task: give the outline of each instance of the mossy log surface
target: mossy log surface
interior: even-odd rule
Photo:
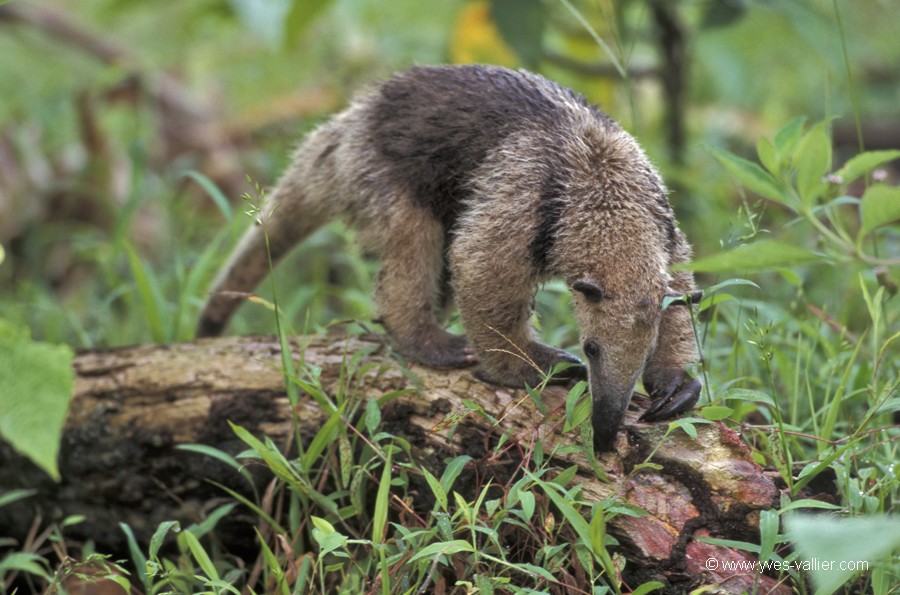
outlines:
[[[453,489],[463,492],[492,477],[499,487],[537,444],[560,471],[576,464],[584,501],[595,502],[613,495],[648,512],[642,516],[616,515],[608,531],[618,539],[632,581],[658,579],[677,589],[703,584],[716,585],[713,592],[753,591],[756,580],[760,592],[791,592],[763,574],[725,570],[731,562],[754,561],[749,553],[698,541],[703,536],[752,542],[757,540],[759,511],[777,506],[780,492],[773,475],[755,464],[739,435],[721,423],[698,425],[696,440],[678,429],[660,445],[667,425],[637,423],[638,411],[631,410],[617,438],[616,452],[603,455],[595,463],[584,452],[578,432],[563,433],[567,389],[555,386],[543,391],[541,411],[523,390],[502,389],[476,381],[469,370],[442,371],[398,363],[375,335],[301,337],[292,343],[294,355],[321,369],[321,384],[330,395],[343,391],[363,400],[396,393],[381,409],[385,430],[410,442],[414,456],[440,478],[446,458],[466,453],[474,458]],[[124,536],[118,523],[127,523],[144,544],[161,521],[197,522],[228,495],[207,479],[246,494],[249,483],[229,467],[207,456],[177,448],[185,444],[206,444],[232,454],[247,450],[228,422],[287,446],[294,435],[291,406],[285,392],[278,341],[268,337],[232,337],[181,344],[141,346],[80,353],[75,360],[76,386],[64,435],[60,463],[63,480],[57,485],[18,455],[0,447],[0,484],[6,488],[38,488],[37,496],[0,508],[0,533],[24,541],[38,513],[44,525],[80,513],[87,520],[64,531],[69,538],[93,540],[101,552],[106,548],[124,552]],[[219,538],[232,552],[253,551],[252,513],[238,509],[219,528]],[[302,439],[308,442],[328,417],[310,396],[301,394],[296,414]],[[271,479],[263,466],[249,466],[261,490]],[[659,445],[651,461],[660,467],[631,472]],[[511,438],[501,457],[493,450],[503,434]],[[477,404],[488,415],[472,412],[463,400]],[[432,503],[411,503],[426,516]],[[339,373],[351,357],[351,375]],[[596,463],[607,474],[607,482],[598,478]]]

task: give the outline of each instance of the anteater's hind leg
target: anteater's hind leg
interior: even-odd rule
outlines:
[[[393,206],[382,251],[382,264],[378,279],[375,297],[381,319],[400,352],[412,360],[435,368],[456,368],[475,364],[477,359],[465,336],[451,334],[442,328],[435,313],[439,298],[444,257],[445,230],[442,224],[425,209],[407,203]]]

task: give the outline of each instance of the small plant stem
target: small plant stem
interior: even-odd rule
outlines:
[[[853,81],[852,71],[847,46],[843,23],[837,0],[833,0],[832,3],[841,44],[842,56],[846,73],[849,90],[849,96],[855,124],[859,152],[863,152],[865,148],[860,116],[859,101],[857,87]]]
[[[777,402],[777,394],[773,371],[771,365],[771,359],[768,354],[764,354],[764,360],[770,388],[773,400],[776,400],[776,405],[773,409],[773,413],[776,422],[778,439],[785,468],[784,478],[789,490],[793,491],[793,476],[791,458],[788,448],[786,437],[786,433],[780,407]]]

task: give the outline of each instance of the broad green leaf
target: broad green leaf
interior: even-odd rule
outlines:
[[[802,287],[803,283],[803,279],[796,271],[789,269],[781,268],[783,269],[779,269],[778,274],[787,282],[798,289]]]
[[[410,558],[410,563],[420,559],[425,558],[430,559],[438,555],[449,555],[461,552],[474,552],[472,545],[468,542],[463,540],[453,540],[451,541],[433,543],[423,548]]]
[[[461,455],[456,457],[448,463],[441,478],[440,483],[445,493],[450,493],[453,484],[467,463],[473,459],[467,455]]]
[[[572,465],[560,473],[555,477],[551,481],[561,487],[565,487],[569,485],[578,470],[578,465]]]
[[[812,206],[821,195],[826,184],[824,177],[830,169],[832,164],[832,142],[824,122],[815,126],[801,139],[794,157],[794,162],[797,172],[797,188],[805,205]]]
[[[730,250],[699,259],[689,263],[676,265],[673,269],[686,269],[700,272],[721,273],[737,271],[757,271],[815,263],[824,261],[825,257],[807,250],[779,240],[764,240],[750,244],[742,245]]]
[[[314,527],[312,533],[313,537],[319,545],[320,549],[320,555],[324,555],[345,546],[348,538],[342,534],[336,531],[333,525],[323,518],[312,516]]]
[[[832,593],[853,578],[857,572],[853,564],[841,565],[839,561],[852,562],[869,561],[869,565],[889,557],[893,551],[900,547],[900,518],[884,516],[845,518],[792,514],[785,518],[786,535],[793,543],[800,556],[799,569],[804,570],[803,561],[834,561],[834,564],[809,564],[808,572],[816,588],[816,593]]]
[[[59,480],[57,461],[62,430],[72,394],[74,379],[73,362],[74,354],[68,346],[33,341],[28,331],[0,318],[0,428],[0,437],[47,472],[55,480]]]
[[[365,413],[365,421],[366,427],[370,435],[375,435],[381,422],[381,412],[376,398],[372,397],[367,402]]]
[[[881,183],[870,187],[863,196],[861,204],[861,213],[862,225],[860,231],[860,237],[864,236],[874,230],[889,223],[900,219],[900,186],[888,186]]]
[[[782,160],[794,152],[794,149],[801,138],[806,121],[805,117],[801,116],[794,119],[777,131],[773,140],[779,160]]]
[[[778,158],[777,152],[773,143],[765,137],[761,137],[757,143],[757,154],[761,163],[772,175],[777,177],[781,168],[781,164]]]
[[[425,468],[423,466],[422,471],[435,497],[437,506],[442,510],[446,512],[447,511],[448,501],[447,495],[437,478]]]
[[[696,429],[691,421],[687,418],[683,418],[669,423],[669,429],[672,430],[676,428],[680,428],[688,434],[692,439],[696,439],[698,434]]]
[[[331,532],[322,531],[319,527],[315,527],[312,532],[313,537],[319,545],[321,557],[327,554],[344,547],[348,539],[347,537],[335,531]]]
[[[312,515],[311,519],[315,528],[319,530],[323,535],[328,535],[336,532],[336,530],[332,524],[324,518],[319,517]]]
[[[900,397],[896,397],[885,400],[878,408],[875,413],[875,415],[883,415],[890,414],[896,411],[900,411]]]
[[[731,294],[725,293],[717,293],[703,299],[698,306],[698,312],[704,312],[712,307],[724,302],[730,301],[736,299]]]
[[[584,381],[579,381],[569,392],[566,399],[566,421],[564,425],[563,432],[567,432],[576,427],[578,427],[589,417],[591,404],[590,397],[583,397],[587,389],[587,383]]]
[[[724,392],[721,396],[722,399],[735,399],[763,403],[772,407],[776,406],[772,397],[765,393],[757,390],[741,388],[731,388]]]
[[[84,515],[79,515],[71,515],[66,517],[61,521],[60,526],[61,528],[65,528],[78,525],[84,522],[88,518]]]
[[[881,151],[870,151],[861,153],[849,159],[835,174],[841,179],[841,183],[846,185],[856,180],[860,177],[871,172],[880,165],[900,158],[900,150],[885,150]]]
[[[722,406],[708,406],[701,409],[699,413],[701,417],[711,421],[718,421],[730,417],[734,412],[733,408]]]
[[[519,499],[522,507],[522,511],[526,520],[530,520],[534,514],[535,506],[535,498],[533,493],[529,491],[523,490],[519,494]]]
[[[726,151],[715,147],[709,147],[709,150],[718,161],[744,186],[751,191],[764,197],[785,205],[790,206],[785,190],[774,177],[757,164]]]

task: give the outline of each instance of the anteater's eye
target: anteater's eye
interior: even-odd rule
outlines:
[[[596,342],[590,341],[586,341],[583,346],[583,350],[585,355],[590,358],[596,358],[599,354],[599,347]]]

